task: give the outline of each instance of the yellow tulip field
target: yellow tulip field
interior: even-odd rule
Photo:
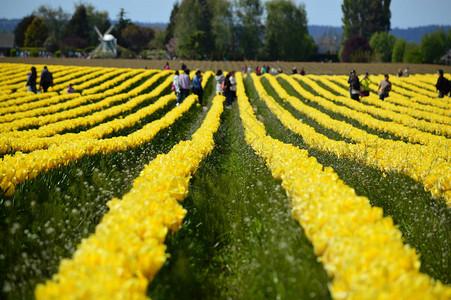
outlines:
[[[231,107],[225,107],[225,96],[216,93],[215,70],[203,70],[203,107],[193,92],[178,105],[171,87],[174,71],[166,70],[52,65],[48,69],[53,73],[54,83],[47,93],[28,93],[25,83],[32,64],[2,63],[0,67],[0,261],[0,293],[4,299],[441,299],[451,299],[451,97],[437,98],[436,74],[416,74],[402,78],[391,77],[392,90],[385,100],[379,100],[377,88],[384,75],[370,74],[370,96],[357,101],[349,97],[348,75],[236,74],[236,98]],[[38,76],[44,65],[34,65],[37,69]],[[70,83],[75,93],[66,92]]]

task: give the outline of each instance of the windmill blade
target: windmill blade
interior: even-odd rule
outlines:
[[[114,26],[112,23],[109,28],[105,33],[105,35],[110,33],[114,27]]]
[[[101,40],[103,37],[103,36],[97,27],[98,26],[94,26],[94,28],[98,35]]]

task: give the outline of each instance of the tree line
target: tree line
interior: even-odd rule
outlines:
[[[167,27],[162,29],[139,26],[127,18],[124,9],[120,11],[112,34],[116,37],[122,56],[142,56],[150,59],[154,53],[161,53],[159,58],[176,57],[185,59],[228,60],[266,60],[305,61],[311,59],[318,51],[317,45],[307,31],[307,15],[304,4],[297,5],[291,0],[274,0],[264,2],[260,0],[183,0],[174,4]],[[389,34],[391,17],[390,6],[391,0],[342,0],[344,42],[338,55],[342,62],[360,62],[381,61],[386,62],[437,63],[442,55],[451,47],[451,32],[440,31],[425,35],[419,45],[408,43]],[[75,5],[75,12],[71,17],[60,8],[54,9],[42,6],[21,21],[15,29],[16,44],[21,47],[42,47],[52,53],[59,51],[65,54],[76,49],[83,49],[88,52],[93,50],[99,43],[98,37],[94,30],[95,25],[104,33],[111,25],[106,11],[98,11],[93,5],[80,3]]]

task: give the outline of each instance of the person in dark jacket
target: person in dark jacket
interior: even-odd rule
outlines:
[[[47,92],[48,88],[51,86],[53,86],[53,78],[52,73],[48,70],[47,66],[44,66],[44,68],[41,73],[40,84],[39,84],[42,89],[43,93]]]
[[[232,86],[230,79],[230,73],[228,73],[225,78],[224,81],[224,95],[226,98],[226,106],[227,108],[231,108],[232,102],[232,97],[231,84]]]
[[[198,100],[200,105],[203,105],[203,98],[202,79],[202,74],[200,70],[197,70],[193,78],[193,93],[197,95],[198,96]]]
[[[351,73],[348,79],[348,82],[350,85],[349,89],[350,93],[350,98],[351,98],[355,100],[360,101],[360,82],[355,70],[351,70]]]
[[[30,91],[34,93],[37,93],[36,85],[37,83],[37,72],[35,67],[33,66],[31,69],[31,73],[28,74],[28,77],[26,86],[28,86],[28,91]]]
[[[437,73],[438,73],[439,77],[437,81],[436,86],[437,90],[439,91],[438,98],[442,98],[449,93],[450,89],[450,84],[449,80],[444,77],[443,70],[439,69]]]

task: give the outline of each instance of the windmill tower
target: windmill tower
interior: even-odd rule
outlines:
[[[95,25],[94,28],[99,37],[100,44],[99,45],[95,50],[96,51],[100,50],[104,53],[110,52],[114,54],[116,57],[117,53],[117,40],[114,36],[110,34],[111,30],[115,27],[112,24],[107,31],[102,35],[98,28]]]

